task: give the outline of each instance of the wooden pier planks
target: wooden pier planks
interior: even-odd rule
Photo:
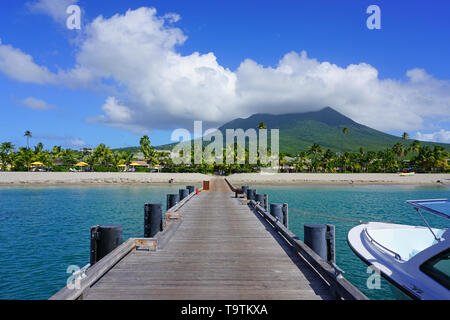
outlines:
[[[93,286],[83,294],[83,299],[133,299],[222,300],[321,299],[332,299],[328,286],[307,263],[291,250],[287,244],[258,216],[251,211],[248,206],[241,204],[242,199],[236,199],[224,180],[216,178],[211,181],[209,192],[203,192],[186,203],[180,210],[184,219],[175,233],[162,250],[151,252],[133,251],[109,271]]]

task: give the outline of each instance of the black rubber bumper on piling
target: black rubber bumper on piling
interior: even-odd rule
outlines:
[[[180,201],[189,196],[189,190],[187,189],[180,189],[179,192],[179,199]]]
[[[280,222],[283,222],[283,204],[279,203],[271,203],[270,206],[270,213],[273,217],[277,218]]]
[[[267,212],[268,208],[268,195],[266,194],[256,194],[255,197],[255,201],[260,203],[260,206],[263,207],[266,212]]]
[[[168,194],[167,197],[167,201],[166,210],[168,210],[174,206],[180,201],[180,197],[179,194]]]
[[[116,248],[122,244],[123,240],[122,236],[123,234],[123,229],[121,225],[108,225],[104,226],[95,226],[91,228],[90,235],[91,237],[90,264],[93,265],[99,261],[108,254]]]
[[[256,194],[255,197],[255,201],[258,202],[259,202],[260,206],[264,208],[265,202],[265,195],[263,194]]]
[[[277,219],[287,228],[288,228],[288,204],[286,203],[283,204],[279,203],[274,203],[270,204],[270,214]]]
[[[252,189],[248,189],[247,192],[247,200],[255,200],[256,192],[256,190]]]
[[[191,194],[195,191],[195,187],[193,186],[187,186],[186,188],[189,192],[189,194]]]
[[[304,240],[305,244],[309,247],[315,252],[322,258],[326,261],[328,260],[327,247],[327,241],[326,237],[327,233],[327,226],[322,224],[309,224],[304,226]]]
[[[159,232],[163,230],[163,226],[162,205],[160,204],[145,204],[144,221],[144,238],[151,238],[155,236]]]

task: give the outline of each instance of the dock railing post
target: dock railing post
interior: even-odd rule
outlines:
[[[285,202],[282,206],[283,219],[282,222],[285,227],[288,228],[288,204],[286,203]]]
[[[160,204],[145,204],[144,225],[144,238],[151,238],[155,236],[158,232],[163,231],[163,226],[162,205]]]
[[[330,224],[327,224],[327,236],[326,234],[327,242],[327,261],[332,264],[335,264],[336,262],[335,240],[335,226]]]
[[[90,235],[91,240],[90,255],[90,265],[92,266],[116,248],[122,244],[123,240],[122,241],[123,227],[120,225],[112,225],[100,226],[98,225],[91,228]]]

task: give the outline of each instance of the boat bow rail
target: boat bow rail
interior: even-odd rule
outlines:
[[[400,261],[404,261],[403,260],[399,253],[396,252],[388,248],[375,240],[369,233],[367,228],[364,228],[364,234],[368,239],[371,242],[375,245],[390,253],[394,256],[394,258]]]

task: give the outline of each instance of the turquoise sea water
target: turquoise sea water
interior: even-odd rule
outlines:
[[[381,289],[371,290],[367,288],[367,280],[370,275],[367,271],[367,266],[352,252],[347,243],[347,234],[350,229],[359,224],[356,221],[368,222],[373,221],[423,226],[424,222],[412,207],[404,202],[408,200],[450,198],[450,186],[395,186],[391,185],[339,186],[319,186],[288,186],[284,187],[276,186],[252,186],[260,193],[269,193],[269,203],[289,203],[289,229],[303,240],[304,234],[304,224],[318,223],[323,224],[334,224],[336,228],[336,264],[345,271],[344,276],[371,299],[396,299],[387,281],[382,278]],[[433,227],[450,227],[448,220],[425,213],[424,216]],[[340,219],[356,220],[355,222]]]
[[[88,186],[33,188],[0,188],[0,299],[47,299],[64,286],[69,275],[65,272],[70,265],[84,266],[89,263],[90,231],[91,226],[98,225],[119,224],[123,225],[123,237],[124,241],[131,237],[143,237],[144,203],[162,203],[165,209],[166,194],[175,193],[185,186],[137,186]]]
[[[167,193],[177,193],[181,186],[73,186],[69,187],[21,188],[0,187],[0,299],[47,299],[66,284],[68,265],[77,265],[82,267],[89,262],[89,232],[91,226],[99,224],[123,224],[124,239],[143,235],[143,204],[148,203],[165,203]],[[357,223],[333,219],[335,217],[368,221],[387,221],[401,223],[422,225],[422,222],[413,209],[404,203],[408,199],[446,198],[450,197],[450,188],[443,186],[423,187],[401,186],[319,186],[253,186],[260,193],[268,193],[270,202],[287,202],[291,210],[289,215],[290,229],[303,240],[303,224],[308,223],[331,223],[336,225],[337,264],[346,271],[345,276],[372,299],[392,299],[393,297],[387,283],[383,280],[381,290],[368,290],[365,285],[368,276],[366,266],[355,256],[346,243],[346,233]],[[448,227],[445,220],[427,215],[434,227]],[[296,209],[331,216],[327,218],[299,213]]]

